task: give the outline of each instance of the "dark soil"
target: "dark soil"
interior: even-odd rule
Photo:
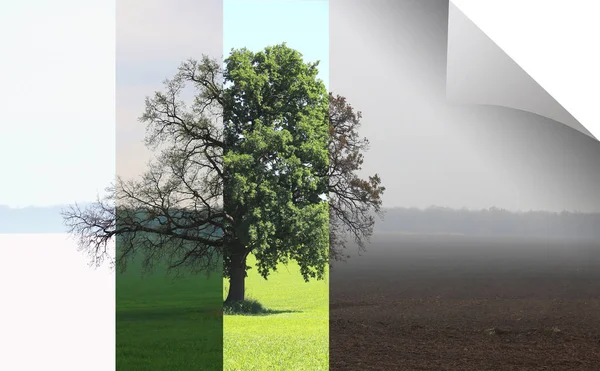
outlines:
[[[600,244],[566,241],[468,238],[464,237],[380,236],[375,238],[366,255],[352,258],[345,264],[337,264],[331,272],[330,301],[330,370],[336,370],[566,370],[600,371]]]

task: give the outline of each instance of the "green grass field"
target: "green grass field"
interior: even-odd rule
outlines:
[[[151,275],[142,276],[140,266],[132,263],[125,274],[116,273],[116,371],[181,371],[192,370],[221,371],[223,367],[223,355],[222,338],[223,334],[222,299],[222,274],[213,274],[207,280],[206,275],[188,276],[182,279],[173,280],[171,276],[165,276],[165,270],[158,270]]]
[[[316,371],[329,369],[329,310],[328,301],[329,287],[328,280],[304,282],[297,266],[291,264],[287,266],[281,266],[265,281],[254,269],[250,269],[246,282],[246,296],[259,301],[266,308],[280,313],[264,315],[224,315],[223,342],[223,370],[231,371],[270,370],[307,370]],[[228,282],[223,280],[223,300],[227,295]],[[249,256],[248,265],[253,266],[254,260]]]

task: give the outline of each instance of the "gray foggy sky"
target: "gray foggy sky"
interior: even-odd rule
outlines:
[[[117,174],[125,178],[136,177],[146,169],[146,165],[152,154],[144,146],[145,125],[137,121],[144,110],[144,99],[158,90],[162,90],[164,79],[173,77],[181,63],[188,58],[199,58],[204,54],[221,59],[223,40],[223,14],[222,1],[218,0],[195,1],[191,0],[150,0],[142,2],[131,0],[119,0],[117,6],[116,63],[117,67],[116,100],[116,140]]]
[[[600,211],[600,199],[596,191],[600,178],[600,143],[573,127],[580,125],[525,73],[506,60],[506,56],[485,35],[477,34],[464,37],[464,33],[482,33],[455,9],[452,20],[458,41],[450,41],[455,47],[452,64],[448,67],[448,1],[377,0],[366,3],[359,0],[330,0],[330,86],[334,92],[346,96],[355,107],[363,112],[363,132],[371,141],[364,168],[366,173],[379,172],[388,190],[384,198],[384,206],[426,207],[432,205],[453,207],[482,208],[494,206],[515,210],[543,209],[554,210]],[[469,60],[471,65],[504,77],[491,76],[483,87],[465,73],[466,69],[455,61]],[[453,72],[451,102],[446,99],[446,79],[448,70]],[[487,95],[469,93],[469,89],[488,91]],[[476,58],[479,52],[489,53],[487,58]],[[519,109],[529,109],[544,116],[530,113]],[[528,94],[516,94],[527,87]],[[490,66],[477,66],[483,62],[494,64]],[[457,53],[469,54],[459,59]],[[510,108],[489,105],[506,105]],[[510,82],[503,85],[497,81]]]

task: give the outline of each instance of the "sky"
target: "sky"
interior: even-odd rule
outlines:
[[[1,180],[0,191],[0,205],[23,207],[31,205],[45,206],[93,199],[114,176],[115,146],[114,99],[115,95],[114,68],[115,61],[114,42],[115,29],[114,2],[99,0],[62,0],[58,2],[25,0],[21,1],[2,1],[0,7],[0,67],[2,124],[0,135]]]
[[[221,58],[223,41],[223,9],[221,0],[194,1],[190,0],[152,0],[141,2],[133,0],[119,0],[117,4],[116,75],[116,174],[124,179],[134,179],[143,173],[153,154],[144,146],[145,126],[138,121],[144,110],[146,97],[163,88],[163,80],[173,77],[181,63],[189,58],[200,59],[204,54],[214,58]]]
[[[600,180],[600,143],[585,134],[552,119],[567,116],[526,73],[506,59],[505,54],[465,17],[445,0],[411,1],[407,0],[366,2],[359,0],[330,0],[330,89],[347,97],[350,103],[363,112],[362,133],[371,141],[371,150],[367,152],[363,169],[368,174],[378,172],[386,189],[383,199],[383,207],[402,206],[424,208],[432,205],[456,208],[482,209],[494,206],[515,211],[539,210],[600,212],[600,194],[596,191]],[[478,79],[485,78],[484,90]],[[532,114],[521,107],[543,114]],[[449,34],[448,23],[453,31]]]
[[[319,61],[319,76],[328,87],[329,80],[329,2],[321,0],[224,0],[224,30],[223,34],[224,54],[228,55],[232,48],[238,48],[245,47],[253,51],[258,51],[270,46],[286,42],[288,46],[301,52],[306,62],[312,62]]]
[[[117,127],[116,145],[117,153],[117,174],[126,179],[135,178],[143,172],[152,155],[143,145],[145,128],[137,119],[143,111],[145,97],[162,88],[162,81],[173,76],[181,62],[189,58],[198,59],[205,54],[218,59],[228,55],[231,49],[245,47],[255,51],[283,42],[302,52],[306,61],[320,61],[320,76],[327,84],[328,74],[328,3],[324,1],[227,1],[211,0],[200,2],[188,0],[179,0],[178,5],[166,0],[154,0],[144,4],[143,18],[134,0],[123,0],[118,3],[117,14]]]
[[[301,51],[307,61],[321,60],[319,77],[328,82],[328,3],[324,1],[291,1],[147,0],[142,3],[134,0],[121,0],[117,2],[64,0],[56,4],[33,0],[2,2],[0,14],[0,32],[4,49],[9,51],[0,60],[0,79],[13,89],[0,100],[4,121],[13,124],[3,125],[0,146],[3,170],[7,177],[3,177],[0,195],[0,205],[18,208],[33,206],[42,207],[94,201],[115,178],[115,173],[124,178],[134,178],[142,173],[152,155],[143,144],[145,128],[138,120],[143,111],[145,97],[162,88],[162,81],[173,76],[181,62],[188,58],[199,58],[204,54],[220,59],[234,47],[246,47],[255,50],[286,41],[288,45]],[[39,27],[33,29],[19,20],[24,17]],[[19,33],[19,38],[4,37]],[[29,107],[35,98],[35,110]],[[15,137],[27,140],[14,141]]]
[[[19,34],[19,38],[2,38],[9,51],[0,61],[0,79],[15,87],[0,100],[4,121],[13,125],[3,125],[0,146],[5,174],[0,195],[0,206],[41,206],[92,201],[117,174],[127,179],[141,174],[152,155],[143,146],[145,127],[137,120],[143,111],[145,97],[162,88],[162,80],[173,76],[182,60],[207,54],[217,59],[227,55],[231,48],[246,47],[256,51],[281,42],[301,51],[307,61],[320,60],[320,76],[335,93],[343,94],[363,115],[363,133],[371,142],[371,149],[366,155],[364,175],[379,172],[387,189],[383,206],[444,206],[477,208],[495,206],[511,209],[600,210],[600,199],[594,197],[595,173],[596,148],[583,139],[560,139],[561,131],[521,131],[501,122],[513,113],[497,113],[487,127],[465,119],[450,125],[448,106],[432,109],[428,99],[441,99],[446,69],[443,23],[444,15],[433,11],[421,12],[421,19],[400,8],[403,2],[378,2],[368,6],[357,0],[273,0],[269,1],[251,0],[160,0],[107,2],[100,0],[65,0],[55,5],[34,0],[4,2],[0,14],[0,35]],[[17,19],[25,17],[39,26],[35,31]],[[453,117],[472,117],[473,112],[452,113]],[[433,0],[418,6],[427,7],[444,2]],[[510,122],[527,120],[522,115]],[[544,136],[531,147],[531,140]],[[490,115],[491,109],[476,115]]]

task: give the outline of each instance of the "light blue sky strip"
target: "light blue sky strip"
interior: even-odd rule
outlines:
[[[232,48],[240,48],[245,47],[253,51],[258,51],[270,46],[286,42],[288,46],[301,52],[306,62],[320,61],[319,66],[319,77],[329,87],[329,2],[313,0],[225,0],[223,13],[224,19],[224,57],[228,56]]]

